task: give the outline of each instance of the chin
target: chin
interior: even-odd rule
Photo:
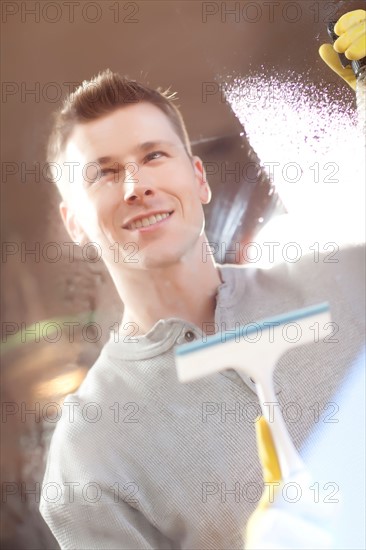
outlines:
[[[187,250],[177,250],[175,246],[172,243],[171,247],[167,246],[162,247],[158,250],[153,251],[149,250],[145,255],[143,252],[139,254],[139,261],[136,265],[137,269],[141,268],[144,269],[162,269],[179,265],[181,265],[188,261],[190,254],[187,254]]]
[[[174,234],[173,232],[164,239],[159,239],[154,242],[150,242],[136,252],[133,259],[137,259],[132,267],[138,269],[154,269],[165,268],[176,265],[181,265],[192,260],[192,256],[196,256],[197,250],[197,246],[199,247],[200,234],[197,230],[189,234],[180,232]]]
[[[165,253],[160,256],[151,257],[147,257],[139,259],[139,265],[138,269],[145,269],[150,270],[167,268],[180,263],[180,258]]]

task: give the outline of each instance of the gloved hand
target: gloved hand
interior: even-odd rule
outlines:
[[[339,512],[339,506],[333,503],[315,502],[314,493],[310,488],[314,483],[308,471],[299,472],[290,479],[282,480],[280,466],[269,427],[263,416],[256,423],[258,453],[262,465],[265,489],[258,506],[248,521],[246,532],[246,550],[271,550],[286,549],[290,550],[301,549],[327,550],[332,548],[331,522]]]
[[[349,61],[361,59],[366,56],[366,11],[359,9],[344,14],[337,22],[334,28],[335,33],[340,37],[332,44],[323,44],[319,49],[319,54],[325,63],[355,90],[356,88],[356,78],[352,70],[351,66],[344,68],[341,63],[337,53],[343,53]]]

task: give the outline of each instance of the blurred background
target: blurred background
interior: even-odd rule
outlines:
[[[283,143],[273,138],[273,126],[283,136],[296,133],[299,156],[289,159],[301,166],[301,152],[307,141],[320,139],[299,111],[299,89],[308,109],[307,119],[313,117],[317,105],[327,112],[323,124],[332,118],[331,105],[348,108],[351,122],[355,106],[353,93],[319,60],[317,47],[328,40],[326,24],[346,11],[364,7],[364,2],[312,1],[201,2],[197,1],[79,1],[71,2],[2,2],[1,72],[2,80],[2,290],[1,301],[2,323],[2,423],[2,548],[9,550],[59,548],[38,512],[40,484],[44,470],[48,444],[57,420],[58,408],[64,396],[78,387],[108,337],[110,327],[120,319],[123,307],[101,262],[93,262],[65,244],[70,241],[59,220],[57,191],[47,178],[45,150],[52,112],[59,107],[63,98],[79,84],[107,68],[152,86],[177,91],[179,104],[196,154],[204,160],[214,199],[206,208],[208,240],[226,245],[215,248],[217,262],[244,263],[244,255],[228,252],[237,242],[242,246],[252,241],[270,220],[281,219],[291,203],[281,191],[281,177],[273,177],[267,165],[278,160],[276,152]],[[298,118],[275,117],[290,101],[296,102]],[[261,112],[267,113],[266,125],[251,135],[243,121],[255,129]],[[346,141],[344,124],[335,138]],[[301,185],[302,197],[314,192]]]

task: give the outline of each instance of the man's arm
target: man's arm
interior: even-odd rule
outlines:
[[[115,457],[116,452],[107,436],[103,439],[99,437],[94,424],[81,423],[80,414],[76,409],[74,418],[68,418],[64,401],[63,414],[52,437],[41,493],[40,512],[62,549],[93,550],[113,549],[134,550],[172,550],[174,544],[152,524],[140,508],[138,479],[131,479],[126,471],[123,457]],[[68,402],[83,404],[74,393]]]
[[[115,503],[113,493],[106,498],[104,492],[102,501],[91,503],[50,503],[42,499],[40,510],[42,515],[62,549],[95,550],[113,549],[134,550],[172,550],[173,546],[140,512],[122,501]]]

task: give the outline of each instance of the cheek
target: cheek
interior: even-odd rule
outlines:
[[[83,228],[90,238],[97,238],[105,232],[105,229],[109,230],[114,219],[112,206],[110,202],[102,199],[102,197],[91,197],[83,195],[80,195],[75,206],[75,210],[79,221]]]
[[[165,182],[165,186],[160,188],[165,191],[176,196],[180,202],[194,206],[197,202],[200,202],[198,185],[196,179],[193,169],[184,162],[168,168],[159,175],[160,182],[158,180],[158,185],[161,182]]]

